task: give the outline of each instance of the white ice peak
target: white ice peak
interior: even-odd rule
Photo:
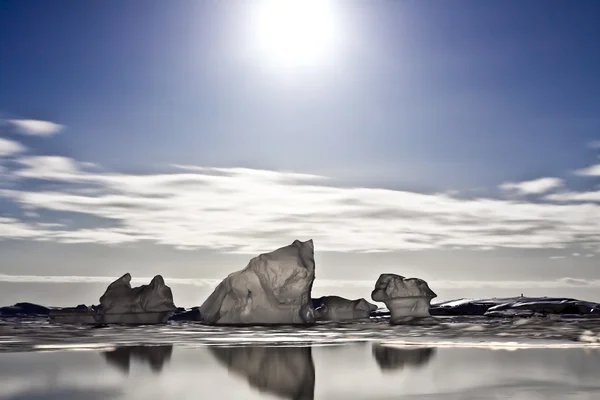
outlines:
[[[314,248],[312,240],[304,242],[296,240],[292,244],[258,256],[250,260],[249,264],[242,270],[232,273],[221,282],[199,309],[203,322],[211,324],[301,324],[314,322],[314,311],[311,299],[311,290],[315,275]]]
[[[391,322],[395,322],[402,318],[411,317],[426,317],[430,316],[429,310],[431,299],[438,297],[429,287],[426,281],[416,278],[406,278],[402,276],[394,274],[381,274],[370,297],[375,301],[384,302],[391,313]]]

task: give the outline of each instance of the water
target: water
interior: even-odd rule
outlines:
[[[369,342],[336,345],[291,347],[287,346],[202,346],[191,348],[170,345],[115,347],[85,351],[45,351],[0,353],[0,398],[13,400],[54,399],[145,399],[262,399],[349,399],[569,399],[590,400],[599,398],[600,353],[580,348],[566,349],[525,349],[512,351],[468,348],[447,348],[425,347],[397,348],[383,346]]]
[[[172,323],[162,326],[96,328],[53,325],[42,319],[0,321],[0,399],[23,400],[60,399],[251,399],[334,399],[458,399],[569,399],[588,400],[600,398],[600,346],[596,343],[585,343],[580,340],[583,331],[600,332],[597,320],[550,321],[546,320],[511,320],[476,318],[437,318],[435,323],[391,327],[386,320],[346,324],[321,324],[311,327],[212,327],[190,323]]]
[[[462,341],[539,343],[543,341],[550,343],[572,343],[580,346],[581,341],[600,341],[600,319],[580,319],[550,320],[543,318],[511,319],[476,317],[438,317],[423,320],[419,324],[391,326],[386,318],[374,318],[365,322],[343,323],[321,323],[308,327],[281,326],[277,327],[212,327],[197,323],[171,322],[166,325],[94,328],[89,326],[69,326],[51,323],[45,318],[0,320],[0,351],[26,351],[76,346],[154,344],[168,343],[187,347],[200,345],[249,344],[275,343],[280,344],[331,344],[343,342],[401,340],[409,342],[419,342]]]

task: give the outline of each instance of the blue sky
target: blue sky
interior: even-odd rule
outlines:
[[[485,280],[599,278],[595,257],[600,248],[600,166],[600,78],[600,4],[595,1],[349,1],[297,7],[291,12],[263,1],[106,1],[102,2],[9,0],[0,5],[0,236],[0,271],[8,275],[120,275],[124,267],[143,275],[169,264],[169,276],[215,278],[243,265],[250,254],[275,248],[297,237],[315,239],[316,249],[327,252],[327,276],[375,280],[379,270],[363,268],[364,262],[420,276],[465,279],[481,263],[475,278]],[[86,255],[100,253],[112,261],[100,274],[101,260],[86,268]],[[151,255],[142,263],[132,248]],[[72,262],[63,262],[59,254],[68,254]]]

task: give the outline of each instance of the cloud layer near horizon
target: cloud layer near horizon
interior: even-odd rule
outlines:
[[[516,290],[525,289],[581,288],[600,288],[600,279],[585,279],[565,277],[552,280],[513,280],[509,281],[505,280],[476,281],[462,280],[458,281],[452,280],[428,280],[429,285],[438,289],[481,289],[485,288],[504,289],[512,289]],[[114,281],[117,277],[93,276],[50,276],[28,275],[10,275],[0,274],[0,282],[25,283],[53,283],[57,284],[68,283],[97,283],[108,284]],[[315,288],[358,288],[371,291],[375,283],[376,278],[372,280],[337,280],[315,279]],[[166,285],[187,285],[212,288],[216,287],[222,279],[190,278],[173,278],[165,277]],[[132,277],[132,285],[148,284],[153,277]]]
[[[556,192],[544,195],[548,190],[562,186],[562,180],[551,178],[503,185],[522,193],[544,196],[535,201],[494,198],[463,198],[440,193],[422,193],[387,189],[336,187],[333,180],[313,175],[239,168],[210,168],[176,165],[160,174],[129,174],[105,172],[98,166],[59,156],[33,156],[22,153],[26,148],[14,148],[6,154],[11,160],[10,169],[4,168],[12,183],[0,188],[0,199],[14,203],[20,212],[0,215],[0,239],[20,239],[66,243],[87,243],[122,244],[146,241],[187,249],[203,248],[231,252],[255,254],[285,245],[295,239],[315,239],[318,251],[369,252],[436,249],[473,249],[482,250],[500,248],[558,249],[576,246],[592,251],[600,250],[600,207],[592,193]],[[96,222],[83,227],[68,222],[83,217]],[[48,212],[70,216],[52,219],[35,217]]]

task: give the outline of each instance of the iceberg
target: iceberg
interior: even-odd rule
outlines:
[[[149,284],[131,288],[131,275],[127,273],[109,285],[106,291],[100,298],[100,307],[89,307],[84,310],[79,308],[75,309],[52,310],[49,315],[52,321],[73,324],[150,324],[165,323],[171,313],[178,309],[174,304],[171,289],[166,285],[162,276],[156,275]]]
[[[324,296],[317,299],[313,299],[313,304],[315,307],[315,315],[317,320],[344,321],[369,318],[372,312],[376,311],[378,307],[363,298],[354,300],[350,300],[339,296]]]
[[[238,324],[306,324],[315,322],[315,314],[311,299],[311,292],[315,275],[314,246],[312,240],[304,242],[295,240],[292,244],[253,258],[244,269],[233,273],[226,277],[199,308],[201,319],[204,323],[217,325]]]
[[[381,274],[377,281],[371,295],[372,300],[385,303],[391,314],[390,323],[396,323],[415,318],[430,317],[429,309],[431,300],[437,296],[429,287],[426,281],[416,278],[406,278],[402,276],[394,274]]]
[[[171,289],[166,285],[162,276],[158,275],[153,278],[149,285],[144,285],[133,288],[131,286],[131,275],[127,273],[109,285],[106,291],[100,298],[100,309],[106,314],[145,313],[146,312],[171,312],[177,309],[173,301],[173,297]]]

